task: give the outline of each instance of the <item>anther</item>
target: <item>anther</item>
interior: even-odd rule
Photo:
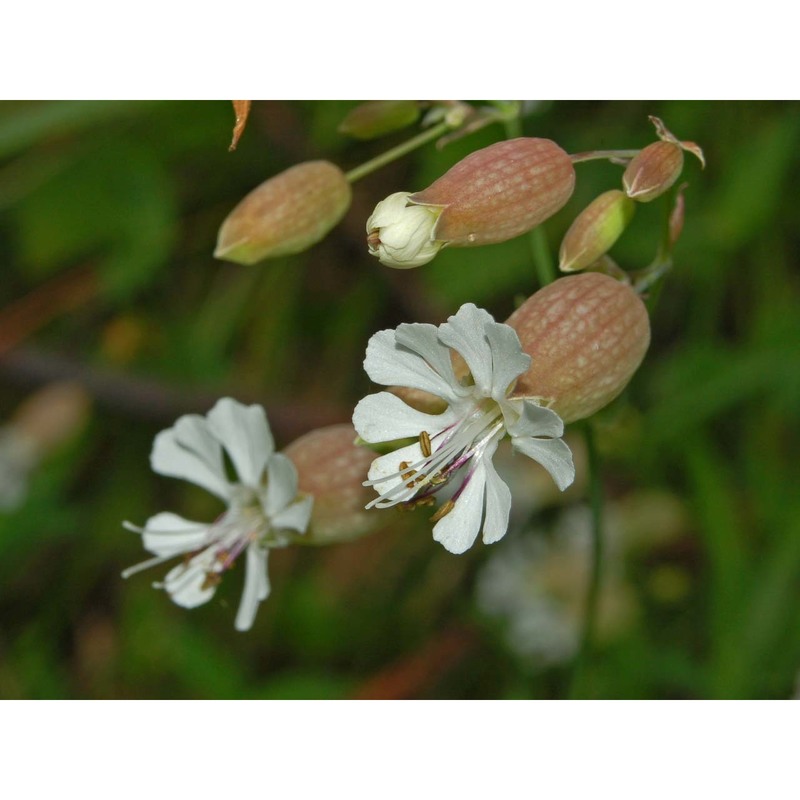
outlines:
[[[455,502],[453,500],[449,500],[441,506],[430,518],[430,520],[435,522],[438,521],[451,512],[455,506]]]
[[[422,431],[419,436],[419,443],[421,448],[422,454],[426,458],[431,456],[432,452],[431,447],[431,441],[429,435],[426,431]]]
[[[413,488],[415,483],[413,477],[418,471],[413,469],[408,469],[409,464],[406,460],[399,463],[399,468],[402,479],[409,482],[406,484],[408,488]],[[417,482],[421,479],[417,479]]]
[[[201,591],[217,586],[221,582],[222,578],[220,574],[216,572],[210,571],[206,573],[205,578],[201,586]]]

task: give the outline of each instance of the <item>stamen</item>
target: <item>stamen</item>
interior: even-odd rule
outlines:
[[[431,436],[426,430],[419,434],[420,459],[415,462],[403,461],[398,464],[398,471],[366,482],[362,485],[375,487],[379,495],[366,506],[384,508],[398,504],[411,502],[415,497],[430,496],[451,479],[455,472],[483,449],[488,441],[504,427],[498,419],[502,412],[495,404],[488,408],[484,405],[475,407],[459,422]],[[444,437],[434,452],[432,441],[440,436]],[[381,491],[379,486],[390,484],[389,488]]]
[[[203,591],[216,586],[220,584],[222,577],[219,573],[212,571],[207,572],[204,580],[200,587],[201,591]]]
[[[406,483],[407,488],[413,488],[415,484],[415,480],[411,480],[416,473],[417,475],[417,470],[413,469],[408,469],[409,465],[407,461],[402,461],[399,465],[400,473],[404,481],[411,481]],[[406,470],[405,472],[402,470]]]
[[[172,558],[173,558],[172,554],[167,556],[159,556],[149,559],[127,568],[121,573],[121,578],[126,579],[132,575],[149,568],[165,562]]]
[[[455,506],[455,502],[451,499],[442,505],[430,518],[431,521],[437,522],[452,511]]]
[[[431,456],[431,441],[429,435],[426,431],[422,431],[419,436],[419,442],[420,446],[423,456],[427,458]]]

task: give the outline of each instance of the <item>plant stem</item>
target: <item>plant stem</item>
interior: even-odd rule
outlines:
[[[619,159],[624,160],[628,160],[633,158],[641,151],[637,150],[599,150],[595,151],[591,151],[570,155],[570,158],[573,164],[594,160],[606,159],[611,160]]]
[[[351,183],[355,182],[397,159],[437,138],[453,128],[448,122],[442,122],[436,125],[401,144],[358,166],[346,173],[345,177]]]
[[[603,494],[600,459],[591,422],[586,424],[583,429],[587,449],[592,530],[592,546],[589,582],[584,610],[583,627],[580,648],[575,662],[569,695],[572,700],[588,694],[585,687],[587,682],[588,664],[591,657],[594,644],[602,575],[603,543]]]
[[[652,315],[662,286],[662,278],[673,269],[672,251],[674,246],[673,233],[671,229],[673,213],[676,207],[676,203],[680,202],[680,193],[684,187],[673,187],[666,196],[667,202],[662,222],[662,227],[660,240],[654,261],[646,268],[633,275],[633,288],[640,294],[650,291],[647,303],[648,309]]]
[[[540,285],[545,286],[556,278],[556,271],[545,232],[540,225],[527,232],[526,237],[531,257]],[[507,139],[520,138],[523,134],[520,118],[517,116],[510,119],[503,120]]]

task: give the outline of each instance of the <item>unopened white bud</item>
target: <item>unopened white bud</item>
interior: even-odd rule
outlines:
[[[370,253],[379,258],[380,262],[387,266],[400,269],[418,267],[431,261],[445,243],[433,239],[433,231],[442,209],[441,207],[408,204],[409,192],[396,192],[379,203],[367,222],[367,240]]]

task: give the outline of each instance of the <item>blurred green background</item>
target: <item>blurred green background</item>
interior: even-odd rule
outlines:
[[[356,183],[351,211],[325,240],[304,254],[245,268],[212,259],[218,226],[240,198],[262,181],[297,162],[324,157],[348,170],[413,133],[357,143],[336,129],[355,102],[256,102],[236,153],[227,152],[234,112],[223,102],[9,102],[0,104],[0,426],[0,483],[24,485],[0,510],[0,698],[557,698],[569,695],[587,580],[588,536],[583,485],[555,499],[534,471],[515,468],[515,519],[505,541],[455,557],[432,541],[426,515],[386,512],[386,529],[351,544],[275,551],[269,560],[273,591],[248,635],[232,629],[242,570],[229,574],[212,602],[190,612],[151,587],[164,567],[122,581],[120,570],[145,558],[138,536],[121,528],[164,510],[209,520],[219,509],[200,489],[151,473],[147,460],[154,435],[188,411],[204,412],[222,395],[265,404],[279,447],[314,427],[348,420],[353,404],[371,388],[360,366],[370,334],[403,321],[439,322],[469,300],[504,318],[538,286],[525,237],[492,247],[444,251],[428,266],[405,272],[387,270],[366,254],[363,226],[376,202],[393,191],[422,189],[465,154],[505,137],[497,124],[438,149],[431,144]],[[642,147],[655,139],[647,115],[658,114],[675,134],[705,148],[707,170],[686,157],[686,224],[654,311],[652,348],[626,393],[594,419],[603,461],[608,546],[597,643],[581,685],[581,696],[605,698],[789,698],[800,670],[800,438],[799,103],[565,102],[527,106],[524,133],[554,139],[569,152]],[[71,380],[87,392],[43,456],[26,460],[9,445],[35,392]],[[577,189],[567,206],[543,226],[553,252],[574,216],[600,192],[619,186],[621,167],[593,161],[577,166]],[[644,268],[655,252],[663,206],[644,205],[612,253],[625,268]],[[44,419],[60,419],[46,398]]]

